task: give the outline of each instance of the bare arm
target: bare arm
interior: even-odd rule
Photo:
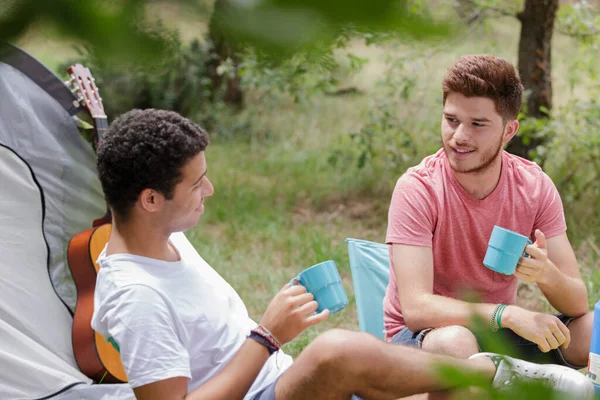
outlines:
[[[539,179],[541,196],[537,200],[540,206],[533,226],[537,228],[534,233],[535,243],[526,247],[526,252],[531,256],[527,258],[521,258],[515,274],[519,279],[529,283],[536,283],[552,306],[565,315],[572,317],[579,317],[588,311],[587,290],[581,277],[577,261],[566,232],[566,224],[564,220],[564,208],[558,191],[550,178],[546,174],[542,174]],[[546,239],[544,230],[551,232],[557,229],[563,229],[563,233]]]
[[[547,239],[538,230],[536,243],[527,247],[527,253],[531,254],[531,259],[522,259],[519,263],[532,268],[539,267],[540,272],[536,282],[552,306],[565,315],[572,317],[577,317],[585,314],[588,310],[587,290],[581,276],[576,258],[566,233]]]
[[[262,345],[251,339],[247,339],[230,362],[219,373],[192,392],[188,394],[188,379],[184,377],[178,377],[167,379],[133,389],[137,400],[241,400],[247,393],[269,356],[268,350]],[[303,286],[297,285],[290,287],[286,285],[272,300],[261,320],[261,324],[267,328],[280,343],[284,344],[292,340],[303,330],[324,320],[329,316],[329,311],[325,310],[318,314],[313,315],[318,306],[312,294],[307,293]]]
[[[409,329],[414,332],[427,328],[434,328],[452,325],[458,325],[469,327],[472,317],[476,315],[489,320],[496,305],[483,303],[475,304],[433,294],[433,257],[431,248],[394,244],[393,248],[394,270],[396,274],[399,298],[406,323]],[[507,307],[502,316],[502,326],[510,329],[522,337],[536,343],[544,353],[563,344],[568,347],[570,340],[570,333],[563,323],[554,316],[532,312],[516,306],[512,305]]]
[[[230,363],[229,363],[219,374],[188,395],[188,379],[184,377],[176,377],[149,384],[133,389],[137,400],[154,400],[158,399],[165,400],[195,400],[212,399],[216,400],[235,399],[243,399],[269,356],[268,349],[253,340],[247,339]]]
[[[496,305],[492,304],[474,304],[433,294],[433,256],[431,247],[426,247],[394,244],[392,250],[399,297],[404,317],[409,329],[414,332],[427,328],[454,325],[468,326],[471,322],[473,315],[479,315],[486,320],[490,318]]]

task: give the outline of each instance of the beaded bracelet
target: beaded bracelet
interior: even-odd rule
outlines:
[[[505,305],[501,304],[499,304],[495,307],[489,322],[490,330],[494,332],[498,331],[499,327],[495,324],[497,315],[499,310],[503,308],[503,305],[505,308]]]

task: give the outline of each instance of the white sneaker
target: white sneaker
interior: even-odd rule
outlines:
[[[504,388],[512,385],[518,381],[541,381],[549,387],[554,390],[573,399],[590,400],[594,400],[594,386],[591,380],[577,371],[567,367],[551,364],[537,364],[506,356],[493,353],[479,353],[470,357],[470,359],[486,356],[490,358],[494,363],[496,367],[496,373],[493,380],[492,386],[495,388]]]

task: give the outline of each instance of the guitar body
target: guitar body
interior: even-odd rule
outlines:
[[[77,290],[77,301],[74,317],[72,334],[75,359],[80,369],[84,374],[98,383],[122,383],[127,382],[127,377],[121,362],[118,346],[106,341],[103,337],[92,329],[91,324],[94,308],[94,294],[99,267],[96,263],[97,258],[110,238],[111,230],[111,223],[110,210],[107,209],[107,214],[100,219],[93,221],[92,228],[79,233],[72,238],[69,244],[67,254],[68,262]],[[66,83],[76,95],[82,107],[88,111],[93,123],[95,136],[92,145],[95,150],[108,126],[107,117],[105,113],[99,91],[89,69],[80,64],[75,64],[66,69],[71,77]]]
[[[117,383],[127,382],[127,377],[121,362],[120,355],[116,348],[91,328],[91,323],[94,307],[94,294],[97,275],[99,268],[96,262],[99,255],[110,238],[111,224],[105,223],[98,226],[79,233],[73,237],[69,244],[68,251],[68,262],[77,290],[77,301],[73,324],[73,346],[76,361],[81,371],[96,382]]]

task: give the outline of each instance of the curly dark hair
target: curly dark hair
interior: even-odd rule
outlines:
[[[181,171],[184,164],[206,148],[208,144],[208,134],[200,126],[172,111],[149,109],[144,110],[134,109],[122,115],[114,121],[100,141],[97,153],[97,165],[100,181],[108,204],[119,217],[127,218],[140,193],[148,187],[161,193],[168,199],[172,199],[175,186],[182,180]]]

